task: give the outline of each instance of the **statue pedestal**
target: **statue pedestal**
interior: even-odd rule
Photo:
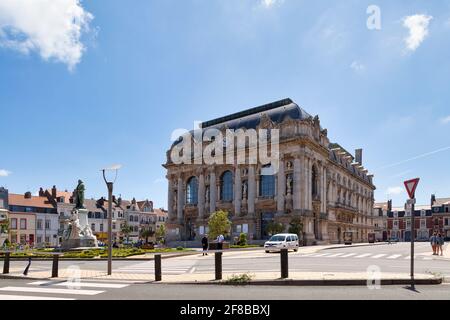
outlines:
[[[83,247],[84,248],[97,248],[98,246],[97,238],[93,234],[88,222],[88,211],[85,209],[75,209],[72,213],[70,232],[63,240],[61,245],[63,250],[68,250],[70,249]]]

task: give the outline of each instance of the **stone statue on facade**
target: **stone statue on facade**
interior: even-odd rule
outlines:
[[[246,180],[243,184],[243,192],[242,197],[243,199],[247,199],[247,195],[248,191],[247,181]]]
[[[290,175],[287,176],[286,185],[287,195],[291,195],[292,193],[292,179]]]
[[[209,186],[207,186],[205,191],[205,195],[206,203],[209,203],[210,199],[209,188]]]

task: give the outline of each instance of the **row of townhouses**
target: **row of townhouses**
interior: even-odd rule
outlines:
[[[450,239],[450,198],[437,198],[432,194],[429,205],[416,205],[414,210],[415,224],[415,239],[419,241],[427,241],[435,231],[442,234],[448,239]],[[394,239],[400,241],[411,241],[411,212],[404,207],[392,207],[392,200],[382,203],[376,203],[374,207],[375,227],[376,237],[381,240]]]
[[[1,228],[3,239],[0,239],[0,246],[6,238],[12,243],[28,244],[36,246],[58,246],[61,242],[61,238],[64,230],[67,226],[67,222],[75,206],[72,193],[67,191],[59,191],[55,186],[48,190],[40,189],[38,195],[34,196],[29,192],[22,194],[9,193],[7,189],[0,187],[0,226],[8,226]],[[113,197],[112,226],[113,240],[120,241],[126,240],[137,241],[143,237],[150,241],[154,241],[156,236],[141,237],[143,230],[150,230],[152,234],[167,221],[167,211],[153,207],[153,202],[148,200],[142,201],[133,200],[129,201]],[[107,241],[108,225],[107,213],[108,201],[103,198],[98,199],[85,199],[85,206],[88,211],[88,218],[93,232],[99,241],[103,242]],[[127,233],[122,232],[125,224],[130,228]]]

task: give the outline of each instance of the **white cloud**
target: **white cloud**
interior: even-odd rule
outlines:
[[[417,14],[415,15],[408,16],[403,19],[403,26],[409,29],[409,35],[404,39],[405,41],[407,50],[414,51],[418,48],[428,35],[429,34],[428,29],[429,23],[434,17],[426,15]]]
[[[400,187],[389,187],[386,192],[386,194],[391,195],[395,195],[402,194],[404,192],[404,188]]]
[[[450,116],[448,116],[443,118],[442,117],[441,122],[442,124],[446,124],[450,123]]]
[[[12,172],[2,169],[0,169],[0,177],[8,177],[11,173]]]
[[[79,0],[0,0],[0,46],[18,51],[24,54],[28,54],[32,52],[38,53],[42,59],[56,61],[66,64],[71,71],[80,61],[85,48],[80,39],[82,34],[89,31],[89,23],[94,18],[92,14],[84,10]]]
[[[273,7],[275,5],[280,4],[285,1],[283,0],[261,0],[261,3],[264,7],[269,8]]]
[[[350,64],[350,68],[357,72],[360,72],[365,70],[365,65],[358,61],[353,61],[351,65]]]

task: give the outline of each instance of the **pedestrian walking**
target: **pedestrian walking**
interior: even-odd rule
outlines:
[[[437,252],[438,256],[440,251],[440,255],[443,256],[443,250],[444,240],[444,236],[439,233],[437,239],[437,245],[438,247]]]
[[[432,236],[430,238],[430,243],[432,247],[433,253],[433,255],[437,255],[436,250],[437,252],[437,234],[435,231]]]
[[[206,233],[203,237],[201,243],[202,241],[203,255],[203,256],[208,255],[208,247],[209,245],[208,241],[208,237]]]
[[[217,239],[217,246],[218,250],[222,250],[223,248],[224,237],[221,233],[217,238],[216,241]]]

